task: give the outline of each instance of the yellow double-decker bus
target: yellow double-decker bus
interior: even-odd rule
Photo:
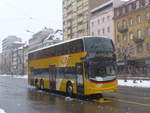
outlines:
[[[53,91],[57,91],[64,92],[70,96],[74,94],[81,95],[85,95],[83,96],[90,95],[101,94],[104,92],[112,92],[116,91],[118,87],[115,70],[116,70],[116,64],[115,49],[112,40],[107,38],[97,37],[92,37],[88,36],[90,37],[83,37],[75,39],[74,39],[53,45],[33,51],[28,54],[28,82],[29,84],[41,89],[48,89]]]

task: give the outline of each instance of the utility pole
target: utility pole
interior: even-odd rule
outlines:
[[[25,65],[24,60],[24,50],[25,48],[23,44],[22,55],[22,75],[24,75],[24,63]]]

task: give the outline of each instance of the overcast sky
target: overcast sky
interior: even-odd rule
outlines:
[[[24,40],[22,41],[27,41],[30,37],[31,39],[32,34],[42,29],[45,27],[56,29],[62,29],[62,0],[0,0],[0,46],[2,41],[2,40],[9,35],[15,35],[22,38]],[[25,31],[28,30],[29,30],[33,32],[33,33],[29,33]],[[0,48],[1,50],[1,45]]]

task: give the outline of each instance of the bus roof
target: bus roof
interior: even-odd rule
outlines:
[[[36,52],[42,50],[52,47],[62,44],[66,43],[77,40],[87,38],[97,37],[95,36],[84,36],[82,37],[76,38],[69,40],[68,40],[58,43],[44,47],[38,49],[28,52],[28,54]],[[110,38],[104,37],[98,37],[101,38],[105,38],[109,39]]]

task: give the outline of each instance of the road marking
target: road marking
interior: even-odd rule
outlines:
[[[141,97],[141,98],[149,100],[150,98],[150,97]]]
[[[94,101],[101,103],[107,103],[112,102],[112,100],[104,98],[100,98],[100,99]]]
[[[134,104],[147,107],[150,107],[150,104],[145,104],[143,103],[130,101],[116,98],[106,98],[108,99],[121,102],[125,103]]]

